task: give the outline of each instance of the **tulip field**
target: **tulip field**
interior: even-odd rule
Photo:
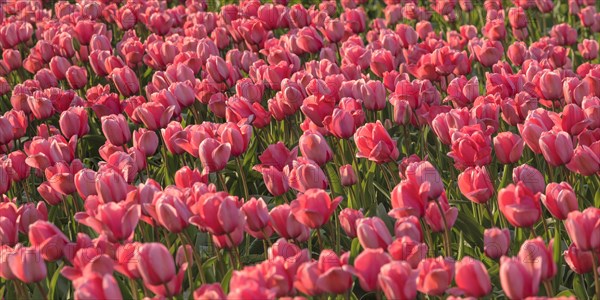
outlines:
[[[233,299],[352,299],[600,299],[600,3],[593,0],[345,0],[338,1],[232,0],[3,0],[0,9],[0,299]]]

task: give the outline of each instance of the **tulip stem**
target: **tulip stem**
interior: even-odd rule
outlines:
[[[242,180],[242,183],[244,191],[245,200],[248,201],[249,199],[249,194],[246,177],[244,172],[242,163],[239,157],[236,157],[235,159],[239,169],[240,174],[239,174]]]
[[[361,208],[365,208],[366,206],[364,202],[364,192],[362,186],[360,171],[358,162],[356,158],[356,155],[352,149],[353,149],[352,145],[349,139],[346,139],[346,141],[348,148],[351,153],[352,159],[355,166],[355,173],[357,177],[357,181],[359,192]]]
[[[323,246],[322,235],[321,237],[320,229],[318,228],[316,229],[317,235],[319,246],[321,251],[325,249]]]
[[[552,297],[554,295],[552,286],[549,280],[544,280],[543,283],[547,296],[546,294],[547,297]]]
[[[135,280],[131,279],[129,280],[130,282],[131,293],[132,295],[134,300],[138,300],[139,299],[138,294],[138,289],[136,285]]]
[[[234,257],[236,262],[233,266],[234,266],[234,268],[239,270],[241,267],[241,259],[238,250],[237,246],[234,244],[236,244],[231,236],[231,234],[227,233],[226,235],[230,242],[231,242],[231,247],[232,245],[231,251]],[[233,261],[233,256],[232,259]]]
[[[593,250],[591,250],[592,256],[593,273],[594,277],[596,294],[597,299],[600,299],[600,281],[598,269],[598,254]]]
[[[493,215],[492,209],[488,201],[484,205],[489,215],[492,226],[493,227],[495,226],[494,217],[494,213]]]
[[[198,268],[198,272],[200,276],[201,284],[203,284],[207,282],[205,278],[205,276],[203,272],[203,265],[201,256],[198,255],[194,249],[195,248],[193,242],[192,244],[192,240],[184,230],[183,234],[183,238],[187,241],[184,243],[186,243],[192,247],[192,252],[193,258],[195,263]],[[186,251],[186,255],[187,257],[187,253]]]
[[[171,295],[171,293],[167,283],[164,283],[163,285],[165,289],[167,295]]]
[[[47,294],[41,284],[39,280],[37,283],[36,281],[36,285],[39,290],[40,293],[43,299],[44,300],[48,300],[47,298]]]
[[[223,176],[222,172],[217,172],[217,176],[219,180],[222,187],[222,189],[223,191],[227,191],[227,188],[224,177]]]
[[[194,279],[193,281],[192,271],[192,267],[193,261],[190,256],[184,244],[188,244],[192,247],[192,252],[193,250],[193,245],[189,244],[187,240],[188,239],[184,238],[184,234],[180,233],[179,236],[181,243],[182,243],[184,252],[185,258],[188,264],[187,274],[191,293],[195,290]],[[200,268],[199,272],[202,273],[202,271]]]
[[[445,215],[445,213],[438,199],[435,199],[436,204],[440,212],[440,214],[444,223],[444,245],[446,256],[449,257],[451,256],[451,245],[449,233],[448,224]]]

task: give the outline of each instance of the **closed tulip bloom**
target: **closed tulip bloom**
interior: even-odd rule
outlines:
[[[81,170],[83,166],[81,162],[76,158],[70,165],[64,162],[59,162],[52,166],[46,168],[44,173],[50,184],[54,189],[64,195],[68,195],[73,194],[76,190],[74,182],[74,174]]]
[[[517,124],[520,134],[524,141],[534,153],[538,154],[542,154],[539,144],[541,134],[552,129],[554,125],[553,117],[554,118],[556,114],[545,110],[540,108],[532,111],[528,115],[523,124]]]
[[[362,158],[366,158],[377,163],[383,163],[396,160],[400,154],[395,141],[391,139],[390,135],[383,126],[381,122],[377,121],[376,123],[369,123],[359,128],[354,135],[354,139],[358,150],[357,157]]]
[[[299,222],[313,229],[318,228],[325,224],[328,220],[332,213],[334,213],[342,198],[341,196],[331,200],[328,193],[321,189],[307,189],[304,193],[300,194],[296,200],[292,201],[290,205],[291,211]]]
[[[133,70],[126,66],[125,67],[113,69],[110,75],[116,87],[120,94],[126,97],[132,96],[138,93],[139,89],[139,81],[137,76]]]
[[[300,192],[303,192],[309,189],[314,188],[326,189],[328,185],[328,180],[323,170],[313,161],[304,157],[300,157],[294,161],[292,168],[286,167],[284,171],[288,178],[290,187]]]
[[[191,188],[195,183],[200,182],[207,183],[207,178],[201,175],[201,173],[196,169],[192,169],[188,166],[184,166],[176,172],[174,177],[175,185],[180,188]]]
[[[426,161],[422,161],[409,164],[405,171],[405,175],[408,181],[419,186],[422,190],[424,184],[428,184],[427,195],[429,199],[435,199],[439,197],[444,191],[444,185],[442,180],[437,170],[430,162]]]
[[[308,239],[310,231],[308,227],[299,222],[291,211],[290,205],[286,204],[282,204],[284,205],[279,205],[273,208],[270,213],[271,220],[271,224],[276,232],[281,236],[287,239],[294,239],[298,241],[304,241]]]
[[[325,139],[319,132],[313,131],[307,131],[299,138],[299,148],[303,156],[315,161],[318,165],[323,166],[329,161],[333,159],[333,153],[330,147]]]
[[[48,118],[52,116],[54,112],[54,109],[51,100],[42,96],[38,97],[29,96],[27,98],[27,102],[35,118],[39,120],[43,120]]]
[[[323,39],[318,32],[314,27],[303,27],[297,34],[297,39],[298,47],[304,51],[308,53],[317,53],[323,46]]]
[[[515,184],[521,182],[534,193],[544,193],[546,185],[544,177],[539,170],[526,164],[524,164],[513,169],[512,179]]]
[[[599,49],[599,45],[597,41],[588,39],[584,39],[581,43],[578,44],[578,50],[583,58],[587,60],[594,60],[598,55]]]
[[[189,224],[190,217],[192,217],[192,213],[186,204],[182,194],[176,189],[171,190],[167,189],[167,190],[155,193],[151,204],[144,204],[145,211],[159,224],[165,228],[170,232],[175,233],[179,233],[185,229]]]
[[[266,204],[262,198],[257,199],[253,197],[242,205],[241,209],[245,216],[246,224],[247,228],[253,231],[260,231],[269,225],[270,218],[268,208]]]
[[[141,128],[133,132],[133,146],[139,149],[146,157],[151,156],[155,153],[158,147],[159,140],[157,134],[153,131],[148,130],[144,128]]]
[[[506,229],[501,229],[493,227],[495,228],[485,229],[484,232],[484,253],[489,257],[493,259],[497,259],[501,257],[507,253],[509,248],[511,239],[509,230],[505,228]]]
[[[594,263],[593,262],[594,258],[591,251],[582,251],[577,248],[575,244],[571,244],[567,250],[563,252],[563,256],[566,262],[572,270],[578,274],[583,274],[592,272]]]
[[[459,169],[463,170],[467,167],[488,165],[491,161],[491,141],[489,135],[485,132],[481,130],[479,125],[464,126],[460,131],[455,131],[452,135],[451,151],[447,154],[454,159],[455,163],[454,165]]]
[[[425,220],[433,232],[440,232],[446,230],[451,230],[457,218],[458,214],[458,209],[455,207],[450,207],[444,193],[437,201],[441,207],[441,210],[435,201],[430,201],[427,206],[425,214]]]
[[[28,235],[31,246],[36,247],[39,249],[43,259],[47,261],[54,261],[59,259],[62,257],[63,253],[61,249],[69,242],[69,240],[60,229],[59,229],[53,224],[43,220],[39,220],[30,225]]]
[[[588,207],[583,212],[577,211],[570,212],[567,218],[564,222],[565,227],[571,240],[577,247],[579,249],[583,251],[588,251],[600,248],[600,237],[597,233],[600,229],[600,208]]]
[[[486,167],[469,167],[458,176],[458,185],[461,192],[466,198],[476,203],[485,204],[492,196],[494,192],[494,187]]]
[[[523,264],[528,265],[530,269],[538,269],[540,273],[540,278],[542,281],[550,279],[556,275],[557,267],[553,259],[553,241],[552,239],[547,246],[541,237],[536,238],[525,241],[521,246],[518,256],[522,261]]]
[[[41,282],[47,275],[47,270],[45,262],[41,256],[40,250],[36,247],[24,247],[19,244],[13,251],[7,255],[6,260],[10,269],[10,273],[19,280],[25,283]]]
[[[75,214],[75,220],[85,225],[90,227],[99,234],[103,234],[106,235],[107,239],[112,242],[118,242],[127,241],[131,239],[139,221],[141,214],[141,210],[140,205],[136,204],[132,205],[126,202],[111,202],[109,203],[99,205],[93,215],[83,212]]]
[[[557,133],[552,132],[548,132],[542,133],[539,143],[542,153],[547,162],[551,165],[555,167],[560,166],[566,164],[570,161],[573,156],[573,145],[571,137],[567,132],[562,131]]]
[[[206,63],[206,69],[208,73],[211,77],[214,80],[218,83],[223,82],[230,76],[229,67],[224,59],[219,56],[211,55],[208,59]]]
[[[349,208],[345,208],[340,211],[339,218],[340,225],[348,237],[353,238],[357,237],[357,220],[364,218],[364,216],[361,210],[357,210]]]
[[[396,217],[404,217],[412,215],[413,216],[420,217],[424,216],[427,202],[427,193],[421,190],[419,186],[408,180],[403,180],[394,188],[391,194],[392,210],[390,211],[390,215]]]
[[[124,200],[126,198],[127,190],[127,183],[121,174],[116,171],[112,169],[105,169],[97,174],[95,181],[96,190],[98,194],[99,199],[102,203],[117,202]]]
[[[504,50],[502,44],[498,41],[486,40],[477,44],[473,45],[473,51],[477,59],[482,65],[486,67],[490,67],[498,61],[502,57]]]
[[[537,295],[540,283],[540,273],[538,269],[530,269],[522,262],[520,258],[515,257],[511,258],[503,256],[500,265],[500,281],[503,289],[506,295],[509,299],[524,299],[528,297]]]
[[[59,123],[61,131],[65,137],[69,139],[73,136],[77,135],[78,137],[82,137],[88,133],[90,129],[88,122],[88,114],[86,109],[82,107],[79,106],[75,107],[71,107],[67,110],[61,113]]]
[[[535,88],[537,92],[539,97],[546,100],[559,100],[562,96],[562,92],[561,77],[559,73],[554,71],[549,71],[547,70],[543,72],[535,75],[532,82],[536,85]]]
[[[517,162],[520,158],[524,147],[524,142],[519,135],[515,134],[511,132],[500,132],[493,140],[494,148],[496,157],[500,163],[505,164],[509,164]]]
[[[327,116],[323,119],[323,125],[330,133],[336,137],[343,139],[347,139],[353,136],[357,128],[352,113],[345,110],[336,107],[331,115]]]
[[[43,182],[43,183],[39,185],[36,189],[44,201],[51,205],[58,205],[64,200],[65,196],[52,188],[48,182]]]
[[[157,102],[148,102],[142,104],[136,108],[133,112],[133,116],[139,120],[150,130],[157,130],[163,128],[165,128],[170,121],[174,114],[175,106],[173,105],[166,107],[162,104]]]
[[[253,130],[251,125],[246,125],[238,126],[237,124],[229,122],[218,128],[221,136],[221,142],[225,143],[229,143],[231,146],[231,156],[237,157],[244,153],[247,149],[249,145]]]
[[[240,204],[236,197],[229,196],[225,193],[215,193],[208,196],[201,202],[198,202],[192,209],[192,213],[196,214],[190,219],[190,222],[214,235],[224,235],[233,233],[241,227],[243,232],[243,214],[240,208]]]
[[[211,138],[206,138],[199,146],[199,157],[203,167],[204,168],[203,173],[208,173],[217,172],[223,170],[229,160],[231,152],[231,145],[228,143],[222,143],[215,139]]]
[[[402,237],[397,239],[387,248],[388,253],[391,255],[394,260],[405,261],[409,263],[412,268],[416,269],[421,261],[427,257],[428,253],[428,248],[427,244],[416,241],[407,236]]]
[[[357,183],[358,182],[357,177],[354,171],[354,170],[350,164],[340,166],[339,171],[340,181],[343,187],[344,186],[351,186]]]
[[[560,126],[562,130],[574,136],[578,135],[580,133],[588,127],[592,122],[586,115],[583,109],[575,103],[571,103],[566,105],[563,110],[560,121]]]
[[[405,262],[394,261],[387,264],[382,267],[378,276],[378,284],[388,299],[408,300],[416,298],[417,293],[416,284],[416,279],[417,275],[416,271],[413,271],[410,265]]]
[[[0,116],[0,144],[3,145],[10,143],[14,138],[14,134],[12,126],[8,118],[4,117],[5,116]]]
[[[160,243],[146,243],[141,246],[136,254],[139,271],[145,283],[153,285],[160,285],[165,284],[170,281],[176,276],[175,264],[172,256],[164,245]]]
[[[557,183],[551,182],[546,187],[546,192],[541,199],[543,203],[551,214],[556,218],[564,221],[567,217],[569,212],[578,210],[578,203],[576,195],[574,191],[570,185],[566,182]]]
[[[420,262],[418,268],[417,287],[418,291],[428,295],[442,295],[449,286],[452,281],[454,274],[454,262],[440,256],[436,258],[427,258]]]
[[[287,175],[282,171],[278,170],[275,166],[268,166],[270,167],[260,169],[262,176],[268,191],[274,196],[280,196],[286,193],[289,189],[289,184]]]
[[[211,300],[226,299],[226,297],[220,284],[221,283],[214,283],[212,284],[204,284],[194,291],[193,296],[194,299],[207,300]]]
[[[382,249],[365,249],[357,256],[354,262],[354,274],[358,277],[361,288],[366,291],[374,291],[378,289],[378,277],[381,271],[382,267],[391,262],[391,257]]]
[[[358,238],[363,248],[367,249],[379,249],[377,248],[386,249],[390,245],[392,241],[392,237],[384,222],[380,218],[376,217],[370,218],[364,218],[356,220],[356,229]]]
[[[87,76],[87,72],[85,69],[78,66],[72,66],[67,69],[67,70],[65,74],[70,87],[74,89],[79,89],[85,87],[86,84],[88,79]]]
[[[600,172],[600,155],[591,148],[587,146],[583,145],[579,145],[575,150],[572,158],[570,162],[566,165],[568,169],[572,171],[580,174],[586,176],[591,176],[596,173]]]
[[[484,264],[480,261],[467,256],[455,264],[455,274],[457,286],[469,296],[474,297],[483,297],[489,294],[492,289],[490,278]]]
[[[22,151],[18,150],[12,152],[8,155],[8,159],[6,162],[7,170],[8,174],[13,182],[18,182],[22,181],[26,179],[30,176],[30,166],[26,163],[27,155]]]
[[[95,186],[96,172],[90,169],[85,168],[75,173],[74,178],[74,182],[78,193],[82,199],[86,199],[89,195],[97,195],[96,187]]]
[[[512,184],[500,190],[498,196],[498,202],[500,210],[511,224],[516,227],[530,227],[538,221],[541,215],[541,209],[539,201],[540,197],[539,193],[534,194],[528,187],[521,182],[516,185]]]
[[[112,145],[117,146],[121,146],[127,143],[131,138],[131,132],[128,123],[123,115],[119,114],[120,115],[111,115],[105,116],[101,118],[102,128],[103,134]]]

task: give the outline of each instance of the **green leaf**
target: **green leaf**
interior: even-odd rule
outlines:
[[[600,207],[600,189],[596,191],[594,199],[594,206],[596,207]]]
[[[354,238],[352,241],[350,255],[350,261],[351,265],[354,261],[354,260],[359,253],[361,248],[360,242],[359,242],[358,238]]]
[[[587,294],[581,282],[581,276],[577,275],[579,274],[574,274],[576,275],[573,278],[573,289],[575,294],[578,299],[588,299]]]
[[[58,287],[57,283],[60,276],[60,272],[64,266],[64,262],[62,262],[56,270],[52,276],[50,280],[47,285],[48,285],[48,299],[55,299],[55,294],[57,286]]]
[[[232,276],[233,268],[229,268],[229,269],[221,281],[221,285],[225,293],[229,293],[229,286],[230,280]]]

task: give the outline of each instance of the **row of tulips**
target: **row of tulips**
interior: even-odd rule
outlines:
[[[481,6],[468,1],[355,0],[325,1],[311,5],[249,0],[220,5],[209,1],[113,1],[79,0],[75,3],[34,0],[4,2],[0,20],[0,195],[0,292],[5,298],[84,299],[179,299],[368,298],[407,299],[422,298],[591,298],[600,296],[600,67],[598,63],[600,16],[594,0],[485,1]]]

